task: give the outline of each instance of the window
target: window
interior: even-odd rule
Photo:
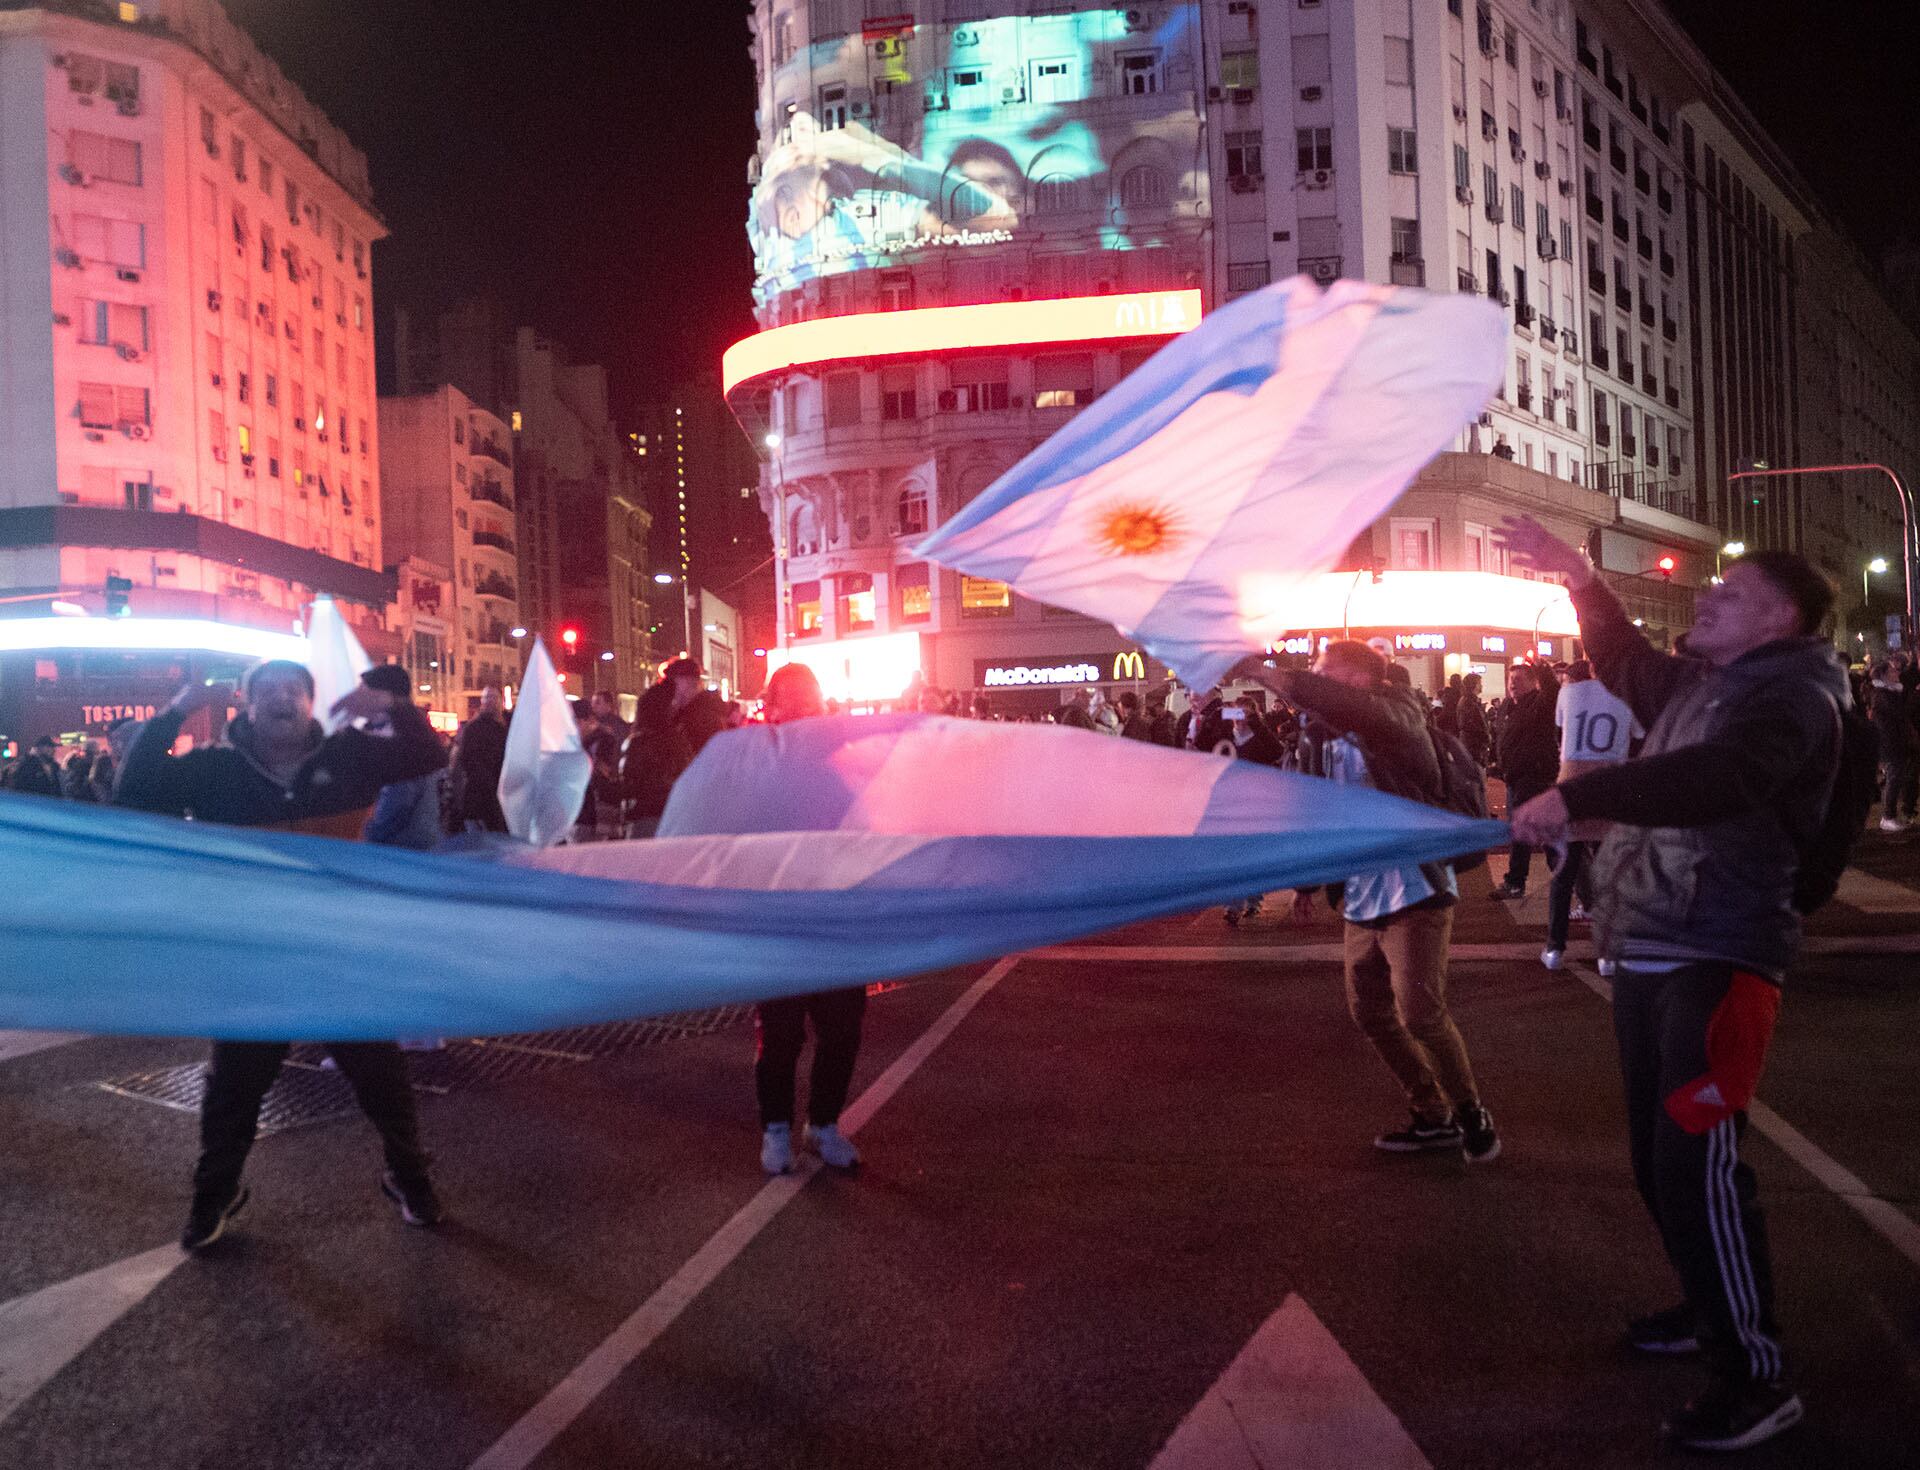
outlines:
[[[825,381],[826,426],[831,428],[857,425],[861,418],[861,375],[857,373],[830,374]]]
[[[278,438],[270,437],[267,442],[268,448],[268,472],[270,477],[280,478],[281,442]]]
[[[79,417],[83,427],[93,429],[111,429],[117,427],[115,389],[110,385],[83,382],[79,386]]]
[[[1071,59],[1058,58],[1034,61],[1032,69],[1032,100],[1038,103],[1060,103],[1075,99],[1073,63]]]
[[[1262,177],[1262,134],[1259,130],[1247,131],[1230,131],[1226,133],[1226,171],[1229,179],[1246,178],[1256,179]]]
[[[1091,354],[1057,354],[1038,357],[1034,360],[1034,408],[1039,409],[1076,408],[1091,403],[1094,397],[1094,364]],[[1233,285],[1232,272],[1241,268],[1230,266],[1230,289],[1252,289]]]
[[[151,425],[149,390],[142,387],[122,387],[114,388],[116,406],[117,426],[140,425]]]
[[[127,269],[143,269],[145,265],[144,225],[129,221],[111,220],[98,216],[81,214],[73,218],[73,248],[83,259]]]
[[[1299,172],[1332,169],[1331,127],[1315,128],[1296,128],[1296,140]]]
[[[917,482],[909,482],[899,493],[896,503],[896,535],[914,535],[923,534],[929,529],[929,506],[926,488]]]
[[[1509,220],[1515,228],[1524,231],[1526,222],[1524,191],[1520,185],[1512,183],[1509,187]]]
[[[1120,179],[1120,202],[1123,207],[1163,207],[1169,202],[1171,190],[1169,180],[1165,172],[1155,165],[1143,164],[1132,168]]]
[[[980,358],[954,363],[950,370],[951,389],[943,398],[942,407],[961,412],[993,411],[1006,409],[1009,405],[1009,395],[1006,360],[998,358]]]
[[[209,409],[209,441],[214,448],[224,451],[226,440],[226,421],[224,413],[217,409]]]
[[[246,141],[237,135],[230,137],[230,146],[234,175],[237,182],[246,182],[247,178]]]
[[[1416,133],[1414,129],[1391,127],[1387,129],[1389,148],[1389,168],[1392,173],[1409,174],[1417,173]]]
[[[268,406],[277,406],[279,401],[278,382],[277,375],[270,372],[265,375],[265,401]]]
[[[915,369],[908,367],[889,367],[881,371],[881,394],[882,420],[887,421],[907,421],[917,418],[917,401]]]
[[[287,178],[284,182],[284,201],[289,225],[297,228],[300,222],[300,205],[298,188],[293,180]]]
[[[1454,149],[1454,172],[1456,189],[1462,191],[1470,190],[1470,160],[1467,148],[1463,145],[1455,144]]]
[[[212,110],[202,107],[200,111],[200,132],[205,150],[210,158],[220,158],[217,120]]]
[[[1420,259],[1421,252],[1417,219],[1394,217],[1390,219],[1391,235],[1391,248],[1393,259],[1403,261]]]
[[[129,510],[152,511],[152,483],[150,479],[123,481],[124,507]]]
[[[70,134],[70,149],[72,164],[87,180],[137,186],[143,182],[141,146],[136,140],[110,137],[96,133],[77,130]]]
[[[963,619],[984,619],[1010,616],[1012,612],[1012,594],[1009,585],[1003,582],[963,575],[961,577],[961,615]]]
[[[1384,80],[1389,85],[1410,85],[1412,80],[1412,44],[1409,37],[1386,36],[1384,40]]]
[[[1251,90],[1256,88],[1259,80],[1257,51],[1251,48],[1244,47],[1231,50],[1223,50],[1221,56],[1221,83],[1226,89]]]
[[[144,306],[96,301],[83,302],[80,339],[83,343],[114,346],[123,353],[145,351],[149,345],[149,329],[148,309]]]
[[[274,191],[274,169],[271,161],[263,155],[258,158],[257,165],[258,182],[262,193],[271,197]]]
[[[817,118],[818,127],[823,130],[845,128],[848,120],[848,91],[845,83],[834,83],[820,88]]]
[[[1033,194],[1035,213],[1039,215],[1054,215],[1076,212],[1086,209],[1086,192],[1083,181],[1079,178],[1056,174],[1035,181]]]
[[[1228,290],[1232,293],[1240,293],[1260,289],[1271,282],[1271,265],[1266,260],[1256,262],[1228,263]]]
[[[899,591],[899,619],[906,623],[918,623],[930,620],[932,603],[929,568],[925,562],[901,566],[896,570],[894,579]]]
[[[790,590],[791,609],[790,632],[794,638],[817,636],[822,630],[821,605],[821,584],[818,579],[793,584]]]
[[[239,402],[243,404],[250,404],[252,400],[251,381],[251,373],[243,370],[236,375],[237,379],[236,395]]]
[[[1411,570],[1432,570],[1435,565],[1434,557],[1435,523],[1432,519],[1408,519],[1395,517],[1390,523],[1393,565],[1397,568]]]
[[[868,573],[843,573],[836,578],[839,592],[839,629],[842,633],[872,630],[876,622],[875,598],[872,575]]]
[[[1157,52],[1123,53],[1119,58],[1121,90],[1124,95],[1143,95],[1157,93],[1160,89],[1159,56]]]

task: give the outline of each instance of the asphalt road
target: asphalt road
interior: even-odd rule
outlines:
[[[1018,962],[983,990],[980,970],[933,978],[875,998],[855,1096],[906,1055],[859,1134],[866,1168],[771,1187],[759,1172],[746,1026],[426,1101],[423,1113],[454,1219],[438,1232],[405,1229],[379,1195],[372,1133],[352,1117],[264,1138],[249,1168],[255,1198],[223,1249],[186,1262],[165,1248],[181,1227],[194,1144],[192,1116],[103,1091],[98,1082],[199,1054],[196,1044],[89,1038],[0,1061],[0,1467],[196,1467],[1006,1466],[1209,1467],[1282,1461],[1156,1456],[1277,1311],[1324,1327],[1324,1341],[1243,1413],[1319,1446],[1283,1462],[1301,1466],[1627,1467],[1655,1462],[1659,1416],[1693,1389],[1697,1368],[1628,1360],[1614,1342],[1623,1322],[1676,1294],[1629,1178],[1606,1006],[1580,975],[1542,971],[1531,917],[1474,897],[1462,909],[1454,1007],[1507,1147],[1494,1165],[1379,1155],[1368,1141],[1400,1113],[1396,1089],[1344,1014],[1332,925],[1295,926],[1272,912],[1232,932],[1213,910]],[[1828,947],[1793,975],[1762,1098],[1909,1230],[1920,1220],[1919,972],[1920,847],[1876,843],[1862,859],[1872,910],[1835,906],[1815,927]],[[1784,1467],[1920,1466],[1920,1261],[1769,1138],[1748,1135],[1769,1212],[1789,1354],[1810,1414],[1804,1427],[1742,1463]],[[1321,1371],[1346,1375],[1337,1413],[1301,1385]],[[929,1052],[907,1055],[965,997],[976,1002]],[[137,1288],[88,1276],[132,1259],[148,1263]]]

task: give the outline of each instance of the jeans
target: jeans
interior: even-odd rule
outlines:
[[[757,1053],[755,1067],[756,1090],[762,1126],[794,1121],[796,1071],[809,1019],[816,1039],[808,1096],[808,1120],[817,1127],[837,1123],[847,1098],[858,1053],[867,995],[864,985],[762,1002],[756,1009]]]
[[[1724,963],[1705,962],[1662,973],[1637,972],[1622,964],[1614,983],[1613,1014],[1626,1094],[1630,1150],[1637,1185],[1703,1331],[1703,1346],[1716,1370],[1726,1376],[1775,1383],[1784,1367],[1774,1319],[1770,1256],[1753,1170],[1739,1158],[1739,1145],[1777,1011],[1779,987]]]
[[[1348,923],[1344,938],[1344,966],[1350,1014],[1403,1086],[1412,1110],[1427,1122],[1441,1122],[1457,1110],[1478,1105],[1478,1096],[1464,1042],[1446,1007],[1447,960],[1454,909],[1448,906],[1401,911],[1378,928]]]
[[[1583,905],[1591,906],[1591,889],[1590,862],[1598,844],[1573,841],[1568,844],[1565,857],[1554,871],[1549,896],[1549,927],[1548,948],[1562,951],[1567,947],[1572,903],[1577,894]]]
[[[1507,887],[1515,889],[1525,888],[1531,869],[1532,847],[1516,840],[1510,845],[1509,864],[1505,880]],[[1544,787],[1533,788],[1509,785],[1507,807],[1509,819],[1515,810],[1548,788]]]
[[[1909,752],[1901,751],[1882,760],[1882,818],[1891,820],[1899,817],[1904,793],[1907,789],[1914,762]]]
[[[201,1110],[201,1150],[194,1177],[195,1197],[227,1198],[237,1192],[246,1160],[254,1141],[261,1106],[290,1048],[285,1042],[215,1042]],[[392,1042],[329,1043],[326,1048],[351,1086],[361,1109],[381,1136],[387,1166],[403,1184],[425,1180],[430,1160],[420,1141],[414,1097],[408,1081],[405,1057]]]

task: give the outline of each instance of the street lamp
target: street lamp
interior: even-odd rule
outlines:
[[[1863,589],[1863,606],[1870,602],[1870,584],[1869,579],[1871,575],[1882,575],[1888,571],[1888,563],[1885,558],[1877,557],[1865,564],[1862,575]]]
[[[664,573],[656,573],[653,579],[656,583],[663,586],[672,584],[675,579],[670,574]]]

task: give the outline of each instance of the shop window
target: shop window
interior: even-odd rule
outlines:
[[[791,633],[795,638],[817,636],[822,632],[821,598],[821,584],[817,579],[792,585],[790,590],[791,606]]]
[[[904,623],[924,623],[931,619],[932,599],[928,564],[923,562],[903,566],[897,569],[894,580],[899,590],[899,620]]]
[[[1006,617],[1012,614],[1012,594],[1009,585],[1003,582],[961,575],[961,617],[971,619]]]
[[[842,632],[870,631],[876,624],[876,609],[872,575],[865,573],[841,574],[837,579],[839,592],[839,627]]]
[[[1042,356],[1034,360],[1034,405],[1035,409],[1077,408],[1091,403],[1094,396],[1094,365],[1090,354]]]

